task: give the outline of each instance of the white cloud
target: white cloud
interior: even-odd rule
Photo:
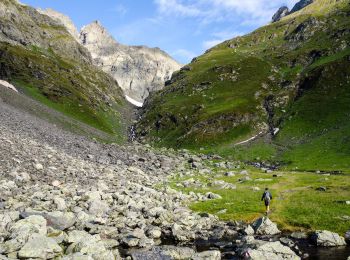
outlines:
[[[195,53],[185,49],[178,49],[171,53],[171,57],[172,56],[178,59],[179,60],[186,60],[190,61],[191,60],[198,55],[196,54]]]
[[[155,0],[156,5],[158,6],[158,10],[161,14],[168,15],[184,16],[195,17],[200,16],[202,15],[202,11],[198,8],[196,4],[194,4],[188,3],[184,4],[178,0]],[[192,2],[190,1],[185,1],[188,2]]]
[[[299,0],[273,0],[275,1],[267,0],[202,0],[198,1],[194,0],[153,0],[158,7],[158,11],[161,15],[176,16],[199,18],[200,22],[206,24],[219,21],[229,21],[236,20],[239,18],[242,24],[261,25],[270,21],[273,14],[280,6],[285,5],[292,7]]]
[[[206,40],[208,41],[204,41],[203,43],[203,47],[206,51],[206,49],[210,49],[210,48],[215,46],[216,45],[217,45],[223,41],[221,40]]]
[[[213,38],[209,40],[204,41],[202,45],[203,49],[206,50],[225,41],[244,34],[243,32],[235,32],[225,31],[221,31],[219,32],[215,32],[212,34]]]
[[[115,12],[120,16],[124,16],[128,11],[128,10],[124,5],[120,4],[117,5],[111,10]]]

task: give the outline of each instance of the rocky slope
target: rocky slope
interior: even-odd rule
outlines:
[[[77,29],[71,19],[67,16],[54,10],[49,8],[47,9],[40,9],[40,8],[36,10],[41,13],[48,16],[60,23],[67,28],[68,32],[78,41],[79,41],[79,33]]]
[[[233,156],[237,159],[280,162],[296,169],[317,170],[341,170],[348,171],[350,158],[348,137],[350,127],[348,117],[350,100],[349,93],[349,65],[350,45],[349,17],[350,8],[347,1],[317,0],[298,11],[286,16],[278,22],[267,25],[245,36],[229,40],[209,50],[173,76],[169,85],[163,90],[154,94],[147,100],[139,127],[139,134],[159,145],[197,149],[209,152],[218,152],[225,155]]]
[[[121,90],[114,79],[94,66],[89,52],[72,36],[58,19],[54,19],[40,13],[32,7],[22,5],[14,0],[5,0],[0,2],[0,79],[10,81],[25,93],[62,112],[74,118],[87,123],[112,135],[111,139],[122,141],[125,131],[122,120],[126,103]]]
[[[112,37],[100,23],[96,21],[82,28],[80,35],[81,44],[86,47],[90,52],[96,65],[111,75],[116,79],[126,95],[139,102],[143,102],[148,96],[150,92],[162,89],[165,82],[171,78],[173,72],[179,70],[181,65],[164,52],[157,48],[150,48],[143,46],[129,46],[123,45],[114,40]]]
[[[192,175],[186,166],[191,155],[185,151],[176,154],[169,150],[158,151],[136,144],[129,146],[105,145],[89,139],[63,130],[58,126],[47,121],[49,117],[40,118],[36,115],[44,108],[36,106],[33,110],[33,101],[28,102],[27,97],[0,86],[0,143],[0,188],[0,257],[6,259],[82,259],[120,259],[130,255],[134,259],[219,259],[236,255],[244,256],[248,253],[254,259],[299,259],[296,253],[302,254],[294,243],[287,246],[278,241],[266,242],[259,239],[262,234],[268,236],[280,233],[275,224],[265,218],[259,220],[251,226],[243,223],[223,223],[212,215],[194,213],[185,207],[186,202],[218,198],[213,194],[182,194],[168,187],[167,178],[179,173]],[[191,247],[183,246],[193,244],[196,239],[206,240],[210,238],[221,243],[213,242],[211,251],[197,252]],[[65,118],[55,111],[45,108],[46,113]],[[163,245],[163,240],[172,241],[173,245]],[[231,249],[222,255],[219,248]],[[323,237],[323,241],[338,242]],[[210,157],[204,157],[200,160],[210,160]],[[343,238],[339,237],[339,241],[343,242]]]

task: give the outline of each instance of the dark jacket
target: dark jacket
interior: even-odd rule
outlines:
[[[265,191],[262,196],[261,201],[266,200],[272,200],[272,195],[269,191]]]

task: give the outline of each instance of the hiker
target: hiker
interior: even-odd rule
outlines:
[[[265,190],[262,196],[261,201],[263,201],[263,199],[266,207],[266,214],[268,214],[270,210],[270,201],[272,200],[272,196],[271,193],[270,193],[268,188],[265,188]]]

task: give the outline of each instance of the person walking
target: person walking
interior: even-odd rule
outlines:
[[[270,203],[272,199],[272,195],[267,187],[266,189],[265,187],[265,190],[262,196],[261,201],[264,201],[266,209],[266,216],[269,213],[270,209]]]

